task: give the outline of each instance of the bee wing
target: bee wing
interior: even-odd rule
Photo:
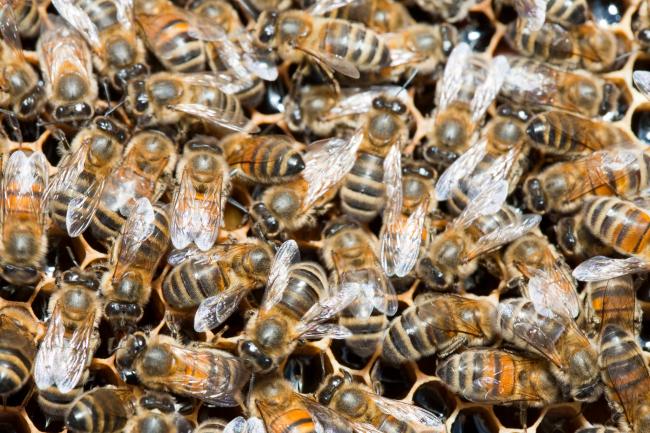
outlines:
[[[486,77],[485,81],[478,86],[470,104],[473,122],[480,122],[489,107],[499,92],[504,82],[509,70],[509,64],[507,60],[504,56],[496,56],[491,62]]]
[[[235,285],[214,296],[209,297],[203,300],[196,311],[194,318],[194,328],[196,332],[202,332],[213,329],[225,321],[238,307],[240,302],[249,291],[240,285]]]
[[[541,216],[536,214],[524,214],[518,222],[501,227],[496,230],[481,236],[478,240],[465,255],[464,259],[468,261],[472,260],[480,255],[493,251],[519,238],[531,230],[538,226],[541,221]]]
[[[11,3],[12,2],[2,2],[2,6],[0,8],[0,34],[3,40],[20,59],[24,59],[24,56],[19,31],[17,27],[17,22]]]
[[[487,142],[484,138],[475,143],[449,166],[442,174],[438,180],[435,188],[437,200],[442,201],[449,199],[454,188],[458,186],[460,180],[470,175],[485,156],[487,152]]]
[[[537,31],[541,29],[546,19],[546,12],[548,0],[514,0],[514,7],[520,19],[524,20],[526,24],[526,28],[530,31]]]
[[[371,109],[373,100],[377,97],[383,94],[397,94],[402,87],[397,86],[373,86],[364,90],[354,91],[338,99],[337,103],[331,108],[327,114],[326,118],[331,119],[367,113]]]
[[[141,198],[137,200],[123,226],[121,232],[121,239],[119,257],[122,266],[127,266],[135,257],[143,242],[153,233],[155,225],[155,212],[150,202],[147,198]]]
[[[472,53],[471,49],[467,43],[462,42],[456,45],[452,51],[447,61],[444,71],[442,80],[440,84],[440,91],[438,95],[437,110],[443,110],[456,98],[462,87],[464,77],[466,73],[466,67]]]
[[[505,180],[517,156],[521,153],[521,147],[516,147],[511,149],[505,154],[498,157],[492,162],[488,168],[477,174],[474,174],[467,182],[468,191],[470,195],[474,194],[479,191],[487,185],[501,180]]]
[[[242,416],[238,416],[229,422],[223,429],[223,433],[267,433],[263,422],[260,418],[255,417],[251,417],[247,419]]]
[[[205,106],[201,104],[184,103],[182,104],[176,104],[168,106],[169,108],[203,120],[218,126],[241,132],[246,130],[246,126],[249,124],[250,120],[244,116],[237,119],[232,119],[225,111]],[[257,132],[258,128],[257,127],[251,132]]]
[[[355,65],[347,60],[340,56],[322,51],[318,51],[306,46],[296,45],[295,48],[307,54],[315,59],[323,67],[330,69],[343,75],[357,80],[360,76],[359,71]]]
[[[500,180],[494,183],[489,184],[475,194],[461,213],[454,221],[454,225],[465,227],[469,227],[473,221],[482,216],[494,214],[499,211],[505,202],[508,194],[508,183],[504,180]]]
[[[92,335],[94,328],[95,312],[91,312],[86,318],[75,330],[70,338],[62,349],[60,361],[63,361],[56,367],[57,375],[56,383],[58,388],[62,393],[66,393],[74,389],[81,379],[87,365],[92,354],[91,341]]]
[[[343,178],[352,168],[356,159],[356,153],[363,139],[363,130],[358,130],[350,139],[332,138],[318,141],[310,144],[308,150],[304,156],[305,167],[301,174],[308,185],[307,193],[303,205],[303,209],[308,209],[324,194],[340,182]]]
[[[428,427],[427,431],[442,432],[446,431],[444,423],[439,417],[428,411],[413,404],[403,402],[384,397],[371,392],[366,392],[366,394],[377,406],[383,413],[394,416],[398,420],[411,424],[417,424],[424,427]]]
[[[187,171],[183,171],[180,183],[174,194],[172,201],[170,227],[170,233],[173,246],[179,250],[185,248],[192,243],[193,228],[192,225],[193,214],[196,204],[195,202],[196,192]]]
[[[350,4],[355,2],[357,0],[317,0],[314,4],[307,9],[308,13],[313,16],[321,16],[329,12],[346,6]]]
[[[288,283],[290,267],[300,259],[300,253],[296,241],[292,240],[286,240],[280,247],[276,253],[269,274],[267,286],[261,306],[264,310],[268,311],[281,300]]]
[[[353,285],[342,285],[339,290],[315,304],[305,313],[296,327],[295,330],[298,336],[320,334],[319,330],[335,331],[335,328],[324,328],[319,326],[324,322],[332,318],[352,303],[359,294],[358,287]]]
[[[457,316],[453,323],[443,322],[434,319],[439,314],[437,308],[438,308],[434,298],[429,301],[419,304],[417,306],[431,313],[423,317],[431,318],[428,320],[424,320],[428,329],[434,329],[449,333],[461,333],[479,337],[483,335],[482,330],[477,325],[473,317],[469,317]],[[472,311],[477,308],[475,302],[471,299],[461,296],[453,294],[445,295],[447,302],[452,303],[456,306],[454,311]],[[443,325],[454,325],[448,327]]]
[[[643,153],[639,152],[620,150],[615,151],[600,151],[594,152],[587,157],[575,162],[575,169],[586,174],[587,179],[577,183],[568,195],[567,200],[574,200],[590,193],[601,187],[607,186],[614,194],[616,191],[616,185],[618,180],[627,176],[630,171],[639,169],[639,162],[643,157]]]
[[[222,194],[223,190],[222,179],[220,176],[215,182],[209,184],[204,192],[201,200],[195,200],[196,207],[193,209],[192,222],[193,236],[194,242],[201,251],[207,251],[213,246],[217,239],[220,228],[222,224]]]
[[[74,238],[80,236],[86,229],[89,225],[99,205],[105,183],[105,178],[101,179],[95,178],[84,190],[81,195],[70,200],[66,213],[66,228],[70,237]]]
[[[52,4],[62,17],[86,39],[96,50],[100,50],[102,46],[99,36],[99,31],[97,27],[93,22],[89,16],[83,9],[76,5],[74,0],[52,0]]]
[[[344,417],[334,410],[298,393],[294,394],[301,400],[305,407],[312,416],[316,429],[317,433],[350,433],[353,431],[357,433],[381,433],[378,429],[367,423],[361,423],[355,422]]]
[[[252,39],[252,35],[247,32],[243,31],[237,35],[237,39],[243,51],[243,62],[248,71],[254,74],[265,81],[275,81],[278,77],[278,70],[276,65],[270,56],[272,54],[272,50],[264,50],[253,45]]]
[[[644,272],[648,272],[648,263],[636,257],[631,257],[624,259],[617,259],[601,256],[597,256],[589,259],[578,265],[573,271],[573,277],[579,281],[600,281],[627,275]]]
[[[128,30],[134,29],[133,0],[113,0],[116,10],[116,16],[118,21],[121,25]]]
[[[58,374],[57,369],[61,368],[63,364],[59,365],[61,349],[64,347],[64,341],[65,329],[61,315],[61,306],[57,303],[49,320],[48,327],[40,346],[34,361],[34,378],[36,386],[42,390],[56,384]]]
[[[83,79],[92,82],[94,79],[90,65],[90,53],[83,37],[78,33],[66,25],[64,21],[58,16],[48,15],[48,19],[53,23],[53,27],[41,35],[40,40],[42,54],[46,67],[40,69],[45,70],[44,79],[51,84],[68,69],[75,69],[76,72],[82,75]]]
[[[564,332],[566,332],[566,327],[562,325],[550,327],[544,324],[548,321],[548,317],[528,314],[519,310],[519,315],[510,303],[499,303],[498,310],[502,320],[507,319],[511,321],[514,335],[522,339],[536,349],[551,362],[562,369],[562,360],[557,348],[557,342]]]
[[[341,286],[356,291],[359,295],[349,307],[350,312],[356,317],[365,318],[369,317],[372,312],[373,308],[389,316],[394,315],[398,309],[397,296],[391,283],[379,266],[377,269],[373,268],[363,269],[344,272],[340,277]]]
[[[580,311],[580,302],[575,285],[569,274],[564,272],[560,265],[554,263],[552,267],[541,269],[536,269],[529,280],[526,291],[526,295],[533,303],[537,312],[547,317],[553,317],[556,315],[569,318],[576,318]]]
[[[83,170],[89,147],[89,142],[83,142],[76,151],[65,155],[62,159],[58,167],[58,170],[49,184],[46,194],[48,198],[55,198],[57,194],[66,191],[76,183]]]
[[[650,98],[650,71],[634,71],[633,75],[633,79],[634,83],[639,90],[646,98]]]
[[[11,154],[4,168],[3,185],[3,222],[17,217],[16,214],[32,213],[43,227],[46,221],[45,214],[46,205],[44,200],[48,184],[48,174],[47,161],[41,151],[35,151],[28,157],[23,151],[19,150]]]

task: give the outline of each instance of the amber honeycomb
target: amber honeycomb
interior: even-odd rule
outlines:
[[[324,376],[343,367],[368,385],[379,382],[385,396],[415,403],[445,417],[448,431],[454,433],[505,433],[526,431],[532,433],[568,433],[591,424],[610,423],[611,414],[604,399],[589,404],[567,403],[525,411],[526,429],[522,424],[522,413],[518,408],[477,404],[462,401],[450,392],[435,375],[436,359],[431,357],[396,368],[382,365],[377,353],[368,359],[360,359],[350,352],[343,343],[324,340],[299,346],[283,365],[284,375],[300,384],[300,392],[314,392]],[[614,123],[637,136],[643,142],[650,144],[650,102],[633,87],[632,76],[633,70],[650,70],[650,55],[640,50],[634,50],[621,69],[603,75],[627,90],[630,102],[624,116]],[[24,390],[8,399],[0,410],[0,433],[27,433],[67,431],[61,424],[47,423],[36,401],[36,393],[32,386],[26,386]],[[488,58],[509,49],[503,38],[506,26],[498,18],[490,0],[485,0],[473,7],[468,19],[458,24],[462,37]],[[55,287],[52,272],[32,290],[22,292],[0,287],[0,310],[14,309],[25,315],[25,323],[30,323],[30,329],[39,339],[45,332],[44,318],[48,300]],[[70,246],[81,268],[106,259],[106,251],[81,237],[75,240],[51,241],[48,265],[52,271],[56,262],[61,270],[73,265],[65,247]],[[86,386],[125,385],[114,366],[114,356],[109,349],[110,331],[107,323],[102,322],[100,329],[102,343],[91,364],[91,378]],[[608,5],[614,5],[620,13],[620,19],[606,25],[629,40],[634,39],[631,24],[644,0],[589,0],[591,7],[605,13]],[[140,325],[154,333],[170,333],[165,321],[167,312],[162,299],[160,285],[168,270],[167,266],[156,279],[151,299]],[[240,315],[235,315],[227,324],[227,328],[218,335],[209,332],[191,337],[196,340],[210,342],[221,348],[234,350],[246,320]],[[47,130],[33,141],[20,143],[4,139],[3,152],[21,148],[44,151],[52,163],[51,172],[56,172],[56,142]],[[183,413],[195,424],[212,417],[231,418],[242,413],[240,408],[214,408],[190,403]],[[650,292],[650,285],[643,284],[637,294],[645,315],[640,337],[646,360],[650,359]],[[227,209],[227,230],[221,233],[221,238],[244,239],[249,231],[248,223],[239,224],[242,216],[232,209]],[[254,111],[251,120],[262,129],[276,123],[281,129],[288,130],[281,115],[270,115]],[[418,281],[399,290],[399,312],[411,306],[419,288]],[[424,113],[411,104],[410,109],[416,121],[415,143],[425,134]],[[320,243],[312,240],[299,240],[301,250],[315,252]],[[235,194],[245,205],[251,201],[246,191],[235,189]],[[37,66],[38,61],[33,51],[26,51],[26,59]],[[310,377],[300,377],[301,368],[310,368]],[[283,77],[288,84],[287,67],[282,67]],[[497,300],[499,296],[494,292],[485,295]],[[49,1],[45,0],[41,7],[48,8]],[[142,393],[139,388],[133,387],[136,394]]]

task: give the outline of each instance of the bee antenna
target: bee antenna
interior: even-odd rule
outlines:
[[[234,198],[230,196],[227,199],[227,203],[231,205],[243,213],[248,216],[249,214],[249,210],[244,205]]]
[[[109,116],[120,107],[126,103],[127,98],[125,94],[120,101],[115,105],[112,107],[110,107],[110,101],[109,104],[109,110],[105,112],[104,116],[108,117]]]
[[[81,268],[75,257],[71,247],[68,244],[66,247],[66,250],[70,258],[73,263],[77,268]]]
[[[410,85],[417,75],[418,75],[419,71],[418,69],[414,69],[410,76],[409,77],[398,91],[396,92],[395,97],[399,96],[400,93],[406,90],[406,88]]]

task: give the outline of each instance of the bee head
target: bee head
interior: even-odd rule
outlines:
[[[133,376],[135,371],[135,362],[147,348],[147,339],[144,333],[140,332],[137,332],[128,336],[120,342],[120,344],[116,351],[115,363],[122,376],[125,377]]]
[[[345,378],[340,374],[335,374],[328,377],[325,382],[317,392],[315,396],[318,402],[326,406],[330,404],[334,396],[345,382]]]
[[[532,210],[539,213],[544,213],[548,210],[547,207],[548,203],[542,183],[538,178],[533,177],[526,180],[524,184],[524,194],[527,207]]]
[[[274,369],[275,365],[273,359],[265,354],[256,343],[250,340],[241,340],[238,346],[238,351],[239,355],[248,366],[255,372],[266,373]]]

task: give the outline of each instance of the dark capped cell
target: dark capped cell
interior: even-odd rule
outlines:
[[[488,18],[483,13],[470,13],[467,19],[462,22],[458,27],[459,33],[459,40],[466,42],[474,51],[484,52],[489,47],[491,40],[495,33],[495,28]]]
[[[632,119],[632,130],[636,137],[644,143],[646,144],[650,144],[650,112],[642,109],[634,112]]]
[[[398,400],[405,398],[415,382],[415,379],[411,373],[405,366],[394,367],[383,363],[379,359],[373,369],[373,380],[380,383],[383,391],[382,396]]]
[[[425,383],[418,387],[418,388],[413,395],[413,402],[417,405],[426,409],[440,417],[446,419],[453,413],[456,407],[456,398],[445,386],[442,382],[435,381]]]
[[[487,409],[477,408],[472,408],[460,411],[453,423],[451,433],[497,433],[499,428],[492,415],[488,411]]]

